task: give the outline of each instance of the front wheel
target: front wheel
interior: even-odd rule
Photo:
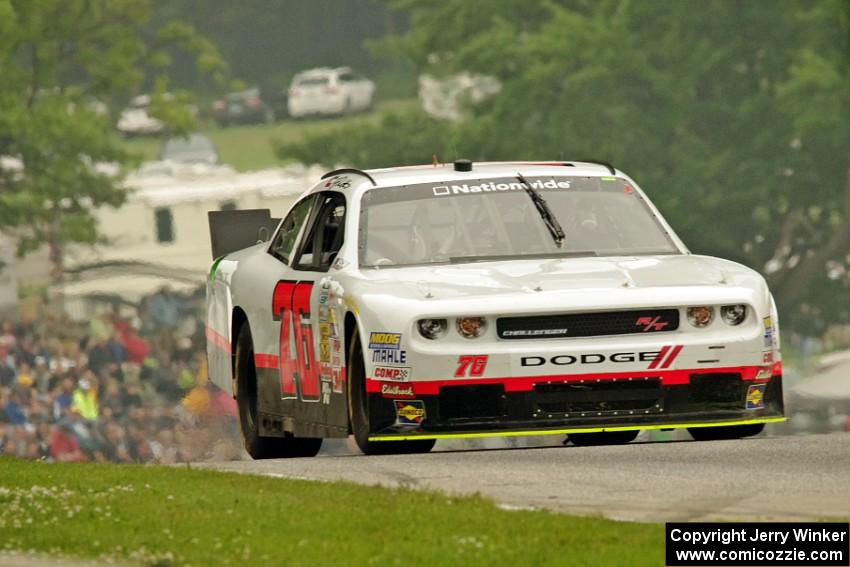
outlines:
[[[253,459],[304,457],[313,457],[321,450],[322,438],[270,437],[260,436],[258,413],[258,389],[253,344],[250,329],[246,322],[241,328],[237,336],[235,355],[235,374],[237,378],[237,403],[241,430],[246,450]]]
[[[362,452],[367,455],[425,453],[430,451],[435,444],[435,440],[392,441],[368,441],[371,430],[368,406],[368,399],[365,389],[365,373],[363,353],[359,333],[355,330],[350,345],[347,384],[350,425],[355,441]]]
[[[590,446],[611,445],[626,444],[634,440],[640,431],[603,431],[605,432],[584,433],[568,434],[568,440],[577,446]]]
[[[738,439],[753,436],[762,432],[765,424],[754,424],[731,426],[711,427],[689,428],[688,431],[695,441],[725,440]]]

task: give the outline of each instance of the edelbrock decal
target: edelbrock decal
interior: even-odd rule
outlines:
[[[381,394],[385,397],[392,397],[411,398],[416,397],[412,385],[403,386],[392,384],[383,384],[381,388]]]

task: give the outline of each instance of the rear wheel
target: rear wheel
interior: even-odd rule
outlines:
[[[762,432],[764,428],[764,424],[749,424],[744,425],[717,427],[711,427],[689,428],[688,431],[693,438],[698,441],[723,440],[737,439],[756,435]]]
[[[246,322],[241,328],[237,337],[235,355],[235,371],[237,378],[237,402],[241,430],[246,450],[255,459],[302,457],[311,457],[317,455],[322,443],[322,438],[270,437],[261,436],[259,431],[257,379],[252,338],[249,327]]]
[[[365,388],[365,372],[362,348],[359,333],[355,330],[351,342],[349,350],[348,378],[347,382],[350,424],[355,441],[362,452],[367,455],[388,454],[404,454],[429,452],[435,444],[435,440],[391,441],[369,441],[370,427],[368,404],[368,399]]]
[[[625,444],[634,440],[640,431],[605,431],[607,432],[584,433],[568,434],[568,440],[577,446],[589,446],[610,445]]]

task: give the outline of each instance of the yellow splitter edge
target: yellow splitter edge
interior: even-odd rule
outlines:
[[[590,433],[621,431],[673,429],[729,426],[774,423],[787,421],[788,417],[771,417],[753,419],[715,422],[663,424],[586,428],[547,429],[478,432],[458,433],[440,433],[390,434],[369,436],[369,441],[397,441],[423,439],[459,439],[499,437],[535,436],[544,435]]]

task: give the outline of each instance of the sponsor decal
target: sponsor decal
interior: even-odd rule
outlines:
[[[320,332],[320,336],[323,338],[329,338],[331,333],[330,324],[328,323],[321,323],[319,324]]]
[[[766,317],[763,319],[764,329],[764,347],[774,347],[774,331],[771,317]]]
[[[635,325],[643,328],[643,332],[656,331],[660,331],[669,324],[668,322],[663,320],[661,316],[651,317],[647,316],[637,318]]]
[[[398,425],[420,425],[426,416],[425,403],[421,400],[394,400],[396,411]]]
[[[488,355],[460,355],[457,362],[458,365],[455,373],[455,377],[481,377],[484,373],[488,360]]]
[[[337,313],[336,309],[330,307],[329,312],[329,320],[334,326],[337,322]]]
[[[327,181],[324,185],[325,188],[333,188],[346,189],[350,187],[351,183],[350,179],[346,176],[336,176],[327,180]]]
[[[394,384],[383,384],[381,388],[381,394],[385,397],[396,397],[411,398],[415,397],[413,387],[409,385],[405,386],[401,386]]]
[[[766,388],[766,384],[757,384],[755,385],[750,385],[747,392],[746,401],[746,409],[751,410],[764,409],[764,392]]]
[[[621,352],[609,354],[597,353],[590,353],[571,355],[557,355],[549,357],[539,356],[524,356],[520,358],[520,366],[525,367],[559,366],[586,365],[608,363],[624,363],[649,362],[648,369],[665,369],[670,367],[677,358],[683,347],[679,345],[665,346],[659,350],[627,352]]]
[[[369,347],[371,349],[400,349],[401,335],[400,333],[377,332],[370,332]]]
[[[410,367],[396,367],[376,366],[374,370],[374,378],[379,380],[400,381],[407,381],[410,377]]]
[[[328,340],[323,338],[320,342],[320,362],[325,364],[330,363],[331,359],[330,346]]]
[[[525,184],[520,182],[487,182],[475,185],[464,184],[436,186],[431,189],[434,196],[445,196],[463,194],[470,194],[489,192],[521,191],[525,190]],[[569,189],[571,186],[571,182],[567,180],[560,180],[551,179],[547,180],[536,180],[529,183],[530,186],[535,189]]]
[[[762,363],[765,364],[772,364],[774,360],[774,358],[773,351],[767,351],[763,353],[763,358]]]
[[[321,395],[322,403],[326,405],[330,405],[331,392],[332,388],[331,386],[330,377],[322,377],[321,388]]]
[[[404,350],[382,349],[372,350],[372,362],[374,363],[396,365],[403,365],[407,363],[406,351]]]
[[[335,367],[331,369],[332,377],[332,389],[334,393],[341,393],[344,391],[344,387],[345,369],[341,367]]]
[[[561,328],[559,329],[548,329],[526,330],[506,330],[501,333],[502,337],[519,337],[550,336],[563,336],[568,334],[568,328]]]

